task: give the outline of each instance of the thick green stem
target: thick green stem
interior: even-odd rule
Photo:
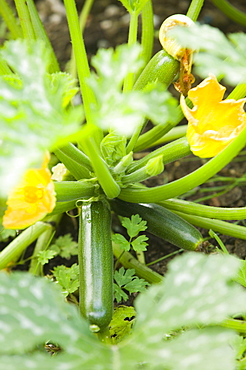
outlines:
[[[184,213],[182,212],[171,210],[175,213],[190,223],[195,226],[200,227],[207,229],[211,229],[216,232],[218,232],[224,235],[228,235],[233,237],[236,238],[246,240],[246,227],[237,225],[224,221],[213,219],[202,217]]]
[[[126,268],[134,269],[137,276],[141,278],[143,278],[150,283],[158,283],[162,281],[163,280],[163,276],[157,273],[145,265],[144,265],[137,260],[137,259],[133,257],[131,253],[127,252],[123,252],[122,248],[117,244],[113,242],[113,251],[114,255],[122,265]]]
[[[187,125],[181,125],[171,129],[170,131],[155,142],[154,142],[153,146],[158,146],[162,144],[176,140],[186,135],[187,129]]]
[[[221,323],[220,326],[231,329],[238,331],[240,333],[246,333],[246,321],[233,319],[227,319]]]
[[[22,30],[18,24],[13,10],[6,1],[7,0],[0,0],[0,14],[4,20],[4,21],[8,28],[11,34],[12,39],[22,38],[23,36]]]
[[[167,184],[158,187],[148,188],[127,188],[122,190],[119,196],[120,199],[130,202],[138,203],[145,202],[147,203],[152,202],[157,202],[171,198],[173,198],[185,193],[190,190],[202,184],[218,172],[230,162],[243,148],[246,142],[246,127],[232,143],[231,143],[215,157],[199,168],[195,171],[182,178]]]
[[[136,43],[137,39],[138,23],[138,16],[139,14],[135,11],[133,11],[130,15],[130,24],[128,40],[128,45],[131,46]],[[134,74],[129,72],[124,81],[123,91],[126,92],[132,90],[132,89],[134,82]]]
[[[29,272],[33,274],[38,276],[42,276],[43,274],[43,267],[38,261],[38,256],[39,252],[47,249],[52,239],[55,232],[56,225],[58,224],[62,216],[62,214],[52,216],[48,219],[51,227],[45,231],[39,236],[35,246],[30,265],[29,270]]]
[[[233,99],[237,100],[245,97],[246,95],[246,83],[240,83],[242,84],[238,84],[228,96],[227,99]]]
[[[35,36],[38,39],[43,40],[46,46],[50,52],[51,58],[51,62],[49,67],[49,71],[50,73],[54,73],[60,71],[60,68],[57,59],[50,41],[48,37],[41,21],[35,5],[33,0],[26,0],[27,5],[29,12]]]
[[[203,5],[204,1],[205,0],[192,0],[191,4],[190,5],[186,15],[190,18],[195,22],[197,19],[199,15]]]
[[[162,155],[163,157],[163,163],[164,165],[191,154],[190,148],[186,138],[181,138],[157,149],[151,152],[144,157],[136,161],[134,161],[134,163],[129,166],[128,173],[131,173],[141,168],[146,165],[149,160],[158,156]]]
[[[5,75],[14,73],[10,70],[10,69],[7,64],[4,60],[0,60],[0,75]]]
[[[230,208],[214,207],[195,203],[178,199],[170,199],[165,201],[159,202],[159,204],[164,206],[164,207],[174,211],[180,211],[185,213],[203,217],[216,219],[223,220],[241,220],[246,219],[246,207],[236,208]]]
[[[7,247],[0,252],[0,269],[4,269],[9,265],[16,262],[25,249],[35,241],[42,233],[51,228],[50,224],[43,222],[38,222],[21,232]]]
[[[117,197],[120,192],[120,187],[114,179],[106,163],[101,156],[99,150],[93,137],[94,136],[88,136],[83,139],[82,145],[89,157],[95,174],[106,196],[110,199]]]
[[[91,89],[86,81],[90,76],[90,70],[86,52],[84,42],[81,31],[75,2],[74,0],[64,0],[64,2],[67,14],[67,19],[73,47],[77,68],[79,80],[83,101],[87,122],[92,122],[91,117],[91,106],[95,101],[95,97]]]
[[[83,6],[83,8],[79,17],[79,23],[82,35],[86,24],[86,21],[90,11],[93,4],[94,0],[85,0],[85,2]],[[71,53],[71,58],[69,62],[68,71],[72,76],[75,80],[77,77],[77,73],[75,56],[74,51],[73,49]]]
[[[142,11],[142,36],[141,40],[142,50],[142,55],[144,59],[146,65],[149,61],[152,55],[154,36],[154,18],[153,14],[152,1],[148,1],[144,7]]]
[[[227,17],[233,20],[238,23],[242,24],[242,25],[246,26],[246,14],[238,9],[232,5],[226,0],[211,0],[217,8],[221,10]]]
[[[69,157],[75,161],[86,167],[87,169],[92,170],[92,166],[91,165],[90,160],[87,155],[86,155],[79,149],[74,145],[71,143],[66,144],[68,145],[59,148],[59,152],[61,152],[65,155]]]
[[[30,40],[35,39],[35,35],[29,12],[27,5],[25,0],[15,0],[15,3],[17,11],[20,21],[20,23],[22,30],[24,38]]]
[[[92,178],[91,180],[77,181],[67,181],[55,182],[55,187],[57,202],[65,202],[76,201],[80,199],[87,199],[91,197],[95,196],[95,190],[96,188]]]
[[[56,156],[65,166],[75,178],[77,180],[83,179],[86,178],[90,178],[91,176],[90,170],[87,167],[68,156],[61,150],[58,149],[54,151],[54,153]]]
[[[167,133],[181,121],[184,116],[180,107],[181,106],[177,107],[177,118],[175,121],[171,122],[167,122],[167,123],[163,125],[159,125],[155,126],[150,130],[140,136],[139,137],[134,148],[134,152],[137,152],[153,146],[154,143]]]
[[[126,152],[128,153],[132,152],[135,148],[135,146],[137,142],[145,124],[145,120],[142,120],[143,123],[138,126],[134,131],[134,132],[131,137],[127,145]]]

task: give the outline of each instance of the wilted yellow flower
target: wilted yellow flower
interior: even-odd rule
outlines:
[[[241,99],[237,101],[233,99],[222,100],[226,89],[225,87],[219,84],[215,76],[211,75],[200,83],[197,87],[193,88],[189,91],[188,95],[194,106],[191,110],[186,104],[184,96],[181,96],[181,107],[188,121],[187,139],[190,145],[191,151],[197,156],[203,158],[207,158],[215,156],[231,142],[236,138],[246,125],[246,116],[243,107],[246,99]]]
[[[47,214],[51,212],[55,206],[56,201],[54,185],[51,179],[51,174],[47,166],[49,160],[49,156],[47,153],[41,168],[37,169],[30,169],[26,171],[20,183],[13,189],[8,198],[7,203],[8,207],[3,218],[3,227],[10,229],[23,229],[33,224],[37,221],[41,219]]]

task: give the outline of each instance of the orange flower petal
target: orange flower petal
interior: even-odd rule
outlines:
[[[188,121],[187,139],[190,145],[191,151],[196,155],[202,158],[208,158],[216,155],[238,136],[238,135],[246,125],[246,116],[243,107],[246,101],[246,99],[241,99],[237,101],[233,99],[222,100],[226,88],[219,84],[215,76],[211,75],[196,87],[189,91],[188,95],[194,106],[191,110],[186,104],[183,95],[180,102],[182,109]]]
[[[49,160],[46,156],[41,169],[30,169],[26,171],[20,183],[13,190],[8,197],[7,204],[8,207],[3,218],[3,227],[10,229],[23,229],[33,224],[44,217],[54,209],[56,201],[54,184],[51,179],[51,174],[47,166]]]

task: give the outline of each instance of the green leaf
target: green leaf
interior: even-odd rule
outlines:
[[[241,359],[243,356],[246,350],[246,338],[242,338],[244,337],[237,335],[232,343],[232,344],[235,349],[236,353],[237,353],[236,356],[237,359]]]
[[[241,261],[241,266],[235,279],[234,280],[238,282],[240,284],[246,288],[246,261]]]
[[[0,242],[5,242],[10,238],[14,238],[16,235],[16,230],[8,229],[4,229],[0,231]]]
[[[160,366],[164,363],[166,368],[170,370],[175,370],[180,368],[180,364],[182,364],[182,370],[206,370],[210,369],[217,370],[234,370],[235,368],[234,351],[229,347],[229,343],[234,339],[234,333],[218,328],[207,328],[202,330],[192,330],[184,333],[171,341],[165,342],[165,345],[157,344],[156,348],[156,352],[161,352],[156,362],[154,358],[152,362]]]
[[[125,227],[130,238],[132,238],[138,235],[140,233],[138,232],[144,231],[147,229],[147,225],[146,227],[147,222],[143,220],[142,219],[138,214],[131,216],[131,219],[126,217],[122,217],[122,226]]]
[[[116,284],[114,282],[114,296],[117,302],[118,303],[122,301],[126,301],[128,299],[128,295]]]
[[[41,165],[45,151],[66,143],[70,138],[69,136],[78,132],[83,115],[81,107],[66,107],[75,91],[71,88],[72,81],[70,76],[64,73],[56,74],[51,76],[46,73],[50,60],[49,54],[44,44],[40,41],[27,42],[23,40],[8,41],[1,51],[1,55],[17,75],[16,79],[0,76],[0,113],[1,139],[0,154],[2,159],[0,165],[0,174],[1,186],[0,193],[3,197],[7,195],[9,191],[19,180],[26,169],[36,167]]]
[[[110,166],[115,166],[126,154],[126,138],[118,135],[114,132],[110,132],[109,134],[104,137],[100,144],[101,151],[105,160],[108,164]]]
[[[114,275],[114,279],[116,282],[120,287],[123,286],[131,281],[132,281],[133,276],[135,272],[135,270],[133,269],[126,269],[125,271],[124,267],[119,268],[121,269],[115,271]]]
[[[115,290],[115,297],[118,303],[122,301],[126,301],[128,299],[128,295],[120,288],[122,288],[126,290],[130,293],[136,293],[145,291],[146,287],[146,286],[150,284],[143,279],[141,279],[134,275],[136,270],[132,269],[126,269],[125,271],[124,267],[121,267],[118,271],[116,270],[114,274],[114,280],[115,280],[117,284],[114,284]]]
[[[137,299],[136,304],[137,309],[141,312],[140,307],[145,303],[146,310],[139,315],[135,326],[140,325],[148,318],[151,322],[150,317],[154,315],[155,320],[159,316],[165,323],[162,329],[166,332],[183,326],[215,324],[223,321],[227,316],[237,312],[244,312],[246,304],[246,294],[238,284],[234,283],[228,284],[231,279],[235,276],[240,266],[240,260],[228,255],[207,256],[194,253],[188,253],[180,257],[175,258],[169,265],[169,270],[162,285],[157,286],[143,294]],[[156,300],[158,306],[154,312],[151,301]]]
[[[136,276],[134,276],[134,279],[130,282],[125,285],[124,288],[125,289],[129,291],[129,293],[136,293],[140,292],[141,293],[145,291],[146,290],[146,286],[151,285],[148,282],[141,278],[139,278]]]
[[[120,0],[121,2],[125,7],[128,11],[128,12],[132,13],[133,12],[140,13],[145,5],[149,0]]]
[[[96,56],[92,58],[92,64],[96,70],[97,74],[92,74],[88,82],[94,93],[97,102],[92,108],[93,122],[104,130],[107,131],[113,130],[120,135],[128,137],[141,125],[142,126],[146,118],[152,120],[154,124],[163,124],[169,121],[173,122],[177,116],[177,102],[166,89],[163,85],[151,84],[143,91],[132,91],[125,93],[121,92],[124,79],[129,73],[136,73],[143,66],[143,61],[140,56],[141,52],[141,46],[137,44],[130,47],[127,45],[121,45],[117,47],[115,51],[111,49],[104,50],[100,49]]]
[[[115,310],[113,316],[112,320],[111,320],[109,329],[112,342],[116,344],[123,340],[122,339],[126,337],[131,333],[133,324],[135,320],[135,317],[136,313],[134,308],[130,306],[118,306]]]
[[[77,264],[73,264],[70,268],[63,265],[57,266],[53,269],[53,274],[59,284],[62,288],[62,293],[63,293],[65,297],[73,293],[78,289],[79,285],[79,267]]]
[[[141,235],[139,236],[131,242],[131,244],[133,248],[136,252],[140,252],[145,251],[147,250],[146,246],[148,246],[148,243],[146,243],[146,239],[147,241],[148,239],[149,238],[144,235]]]
[[[137,321],[129,337],[118,345],[109,346],[102,343],[90,332],[88,324],[79,315],[77,310],[73,305],[66,303],[54,284],[43,278],[38,278],[26,273],[0,273],[0,320],[1,330],[0,339],[1,367],[10,370],[30,369],[34,370],[51,369],[94,369],[103,370],[128,369],[136,370],[140,368],[178,370],[182,363],[182,370],[235,370],[235,356],[240,353],[232,348],[237,336],[233,332],[223,328],[210,327],[198,330],[196,325],[216,324],[224,320],[227,316],[245,312],[245,290],[231,280],[237,272],[240,262],[232,256],[213,255],[207,256],[190,252],[172,261],[164,282],[151,287],[137,299]],[[39,351],[40,345],[48,341],[60,345],[61,353],[54,357]],[[165,340],[165,335],[176,329],[178,331],[169,339]],[[190,327],[188,331],[181,330],[184,325]]]
[[[57,370],[62,368],[71,369],[85,368],[86,369],[93,369],[98,360],[102,365],[99,369],[102,370],[113,369],[111,354],[111,350],[102,344],[94,337],[89,329],[88,323],[80,316],[78,311],[74,305],[65,302],[64,298],[54,284],[43,278],[38,278],[26,273],[22,273],[16,272],[10,275],[2,272],[0,274],[0,318],[1,332],[0,339],[1,367],[10,370],[21,370],[25,369],[42,370],[45,368]],[[48,353],[40,352],[39,348],[43,346],[48,341],[51,343],[56,343],[62,350],[61,354],[51,357]]]
[[[239,285],[232,283],[231,279],[235,276],[241,262],[232,256],[218,255],[207,256],[191,252],[176,258],[169,264],[169,269],[163,283],[150,287],[146,292],[139,295],[136,300],[137,317],[133,333],[128,341],[129,347],[122,349],[122,355],[127,354],[128,358],[134,357],[136,362],[140,362],[154,369],[163,368],[173,370],[179,369],[182,363],[182,370],[205,370],[209,369],[218,370],[235,370],[234,350],[229,345],[235,336],[233,332],[219,328],[207,328],[199,330],[189,330],[183,333],[179,330],[184,327],[189,328],[206,325],[217,324],[226,319],[229,315],[245,313],[246,293]],[[163,341],[164,336],[169,334],[172,330],[176,330],[176,336],[171,340]],[[124,367],[130,366],[130,362],[125,359]]]
[[[78,248],[78,244],[72,238],[71,234],[69,233],[67,234],[66,234],[57,238],[54,245],[53,243],[50,248],[53,249],[59,250],[59,255],[63,258],[70,259],[72,255],[77,255],[78,251],[77,246]]]
[[[174,35],[184,47],[189,47],[198,51],[194,56],[195,72],[200,76],[204,78],[207,77],[210,73],[224,78],[225,82],[233,86],[246,81],[246,72],[245,68],[246,58],[246,52],[244,46],[246,42],[246,35],[242,33],[229,34],[227,38],[219,29],[206,25],[201,25],[197,24],[189,28],[181,27],[169,32]]]
[[[41,263],[39,264],[44,265],[49,262],[50,259],[54,258],[58,253],[54,250],[50,250],[50,249],[48,250],[40,251],[37,256],[38,258],[38,263]]]
[[[131,246],[130,242],[128,242],[124,236],[120,234],[117,233],[112,235],[112,241],[117,244],[119,244],[122,249],[126,251],[129,251]]]
[[[64,299],[53,283],[43,278],[37,278],[27,273],[17,272],[9,275],[1,271],[0,276],[0,319],[1,327],[0,344],[0,354],[16,354],[34,350],[36,346],[49,340],[56,342],[63,348],[69,348],[72,350],[80,332],[82,337],[84,335],[89,335],[89,329],[86,323],[78,318],[78,313],[75,307],[69,304],[65,304]]]

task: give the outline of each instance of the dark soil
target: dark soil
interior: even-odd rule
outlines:
[[[99,47],[114,47],[127,41],[127,36],[129,21],[129,17],[126,11],[119,1],[115,0],[101,0],[95,2],[87,22],[84,34],[85,38],[86,46],[89,56],[94,55]],[[36,2],[43,22],[53,45],[62,69],[65,69],[66,63],[70,59],[71,47],[69,34],[65,16],[65,12],[62,1],[58,0],[38,0]],[[221,29],[226,33],[234,32],[245,31],[245,27],[239,25],[226,17],[215,7],[211,1],[205,0],[205,4],[203,9],[199,18],[200,22],[208,23]],[[187,0],[153,0],[155,19],[155,26],[157,30],[164,19],[170,15],[177,13],[186,13],[190,2]],[[154,185],[163,183],[165,180],[171,181],[179,178],[192,171],[201,165],[202,161],[191,156],[181,161],[177,161],[166,166],[164,175],[155,180]],[[235,187],[225,194],[218,197],[214,197],[211,191],[211,198],[203,203],[216,206],[231,207],[240,207],[245,206],[246,192],[245,184]],[[149,235],[149,247],[146,256],[146,262],[149,263],[178,249],[169,244],[164,242],[153,236]],[[242,154],[221,171],[220,175],[238,178],[244,176],[246,168],[245,156]],[[240,258],[245,259],[246,255],[246,242],[243,240],[237,240],[231,237],[221,236],[221,238],[230,252],[239,256]],[[77,223],[71,218],[65,215],[57,235],[71,232],[76,238],[77,234]],[[153,265],[153,269],[162,274],[165,272],[167,263],[170,258]],[[186,199],[191,200],[198,199],[204,195],[199,187],[194,194],[188,196]],[[246,12],[246,3],[241,0],[233,0],[231,3]],[[160,44],[156,38],[154,48],[154,53],[161,49]],[[202,185],[202,188],[220,185],[222,183],[210,183]],[[77,0],[79,11],[85,1]],[[119,230],[119,224],[115,220],[114,225],[115,230]],[[202,230],[203,236],[208,236],[207,230]],[[239,224],[243,224],[242,220]]]

